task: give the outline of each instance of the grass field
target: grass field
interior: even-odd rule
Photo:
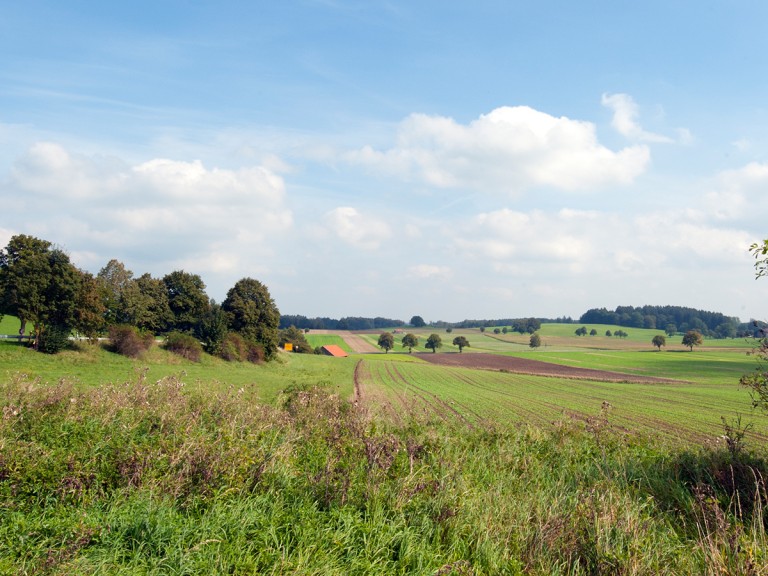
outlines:
[[[309,344],[314,348],[327,345],[335,345],[339,346],[348,353],[352,353],[351,349],[341,336],[333,334],[319,334],[308,333],[305,336]]]

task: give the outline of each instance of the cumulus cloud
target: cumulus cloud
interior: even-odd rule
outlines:
[[[325,220],[328,229],[344,242],[365,250],[374,250],[379,248],[383,242],[391,236],[391,231],[388,225],[383,221],[370,216],[361,214],[358,210],[352,207],[345,206],[337,208],[327,213]]]
[[[515,194],[532,187],[543,186],[569,191],[588,190],[597,187],[628,184],[645,170],[650,158],[648,148],[642,144],[614,151],[600,144],[593,123],[549,115],[526,106],[498,108],[465,125],[447,117],[413,114],[400,124],[395,146],[387,150],[377,150],[368,146],[347,155],[347,161],[439,188],[464,188],[485,192]]]
[[[136,165],[131,165],[117,158],[74,154],[56,143],[42,142],[34,145],[12,165],[5,187],[14,201],[5,215],[17,230],[38,235],[60,244],[87,260],[78,264],[97,268],[112,258],[123,259],[139,273],[160,269],[164,274],[181,265],[199,274],[247,273],[268,258],[273,249],[268,237],[279,236],[293,226],[293,215],[285,205],[285,186],[282,178],[263,166],[246,167],[236,170],[209,168],[199,161],[190,162],[158,158]]]
[[[758,222],[764,225],[764,216],[768,211],[768,195],[766,191],[768,187],[768,163],[752,162],[738,169],[724,171],[717,175],[712,190],[704,195],[703,208],[721,220],[732,220],[739,219]]]
[[[428,264],[420,264],[409,267],[408,272],[410,277],[418,279],[425,279],[432,278],[446,280],[450,278],[453,274],[451,268],[447,266],[434,265]]]
[[[602,99],[602,105],[613,110],[612,126],[621,134],[628,138],[647,142],[662,143],[671,143],[675,141],[672,138],[644,130],[638,122],[639,109],[633,98],[627,94],[620,93],[616,94],[603,94]],[[683,129],[679,131],[680,138],[685,142],[689,141],[691,137],[687,130]]]

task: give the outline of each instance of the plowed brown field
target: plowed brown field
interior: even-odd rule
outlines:
[[[424,353],[419,357],[431,363],[448,366],[453,366],[487,370],[504,371],[514,373],[613,382],[653,383],[674,382],[680,382],[675,380],[592,369],[579,368],[555,364],[531,359],[480,353],[463,354],[457,353],[443,354]]]

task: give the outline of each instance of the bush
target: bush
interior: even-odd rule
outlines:
[[[109,337],[112,351],[131,358],[138,358],[147,350],[151,347],[154,337],[151,333],[140,333],[136,327],[128,325],[114,325],[109,328]]]
[[[198,340],[190,334],[174,331],[167,335],[165,344],[165,348],[169,351],[193,362],[199,362],[202,352],[202,346]]]
[[[263,362],[265,358],[264,349],[260,346],[243,338],[243,336],[235,332],[228,332],[224,338],[219,356],[226,361],[249,361],[255,363],[259,363]]]
[[[54,324],[45,328],[41,334],[38,346],[38,351],[50,354],[55,354],[69,346],[70,342],[69,343],[70,328],[63,326]]]

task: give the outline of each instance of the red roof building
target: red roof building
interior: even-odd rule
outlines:
[[[324,345],[321,349],[323,354],[336,357],[347,357],[350,355],[345,351],[339,346],[337,345]]]

